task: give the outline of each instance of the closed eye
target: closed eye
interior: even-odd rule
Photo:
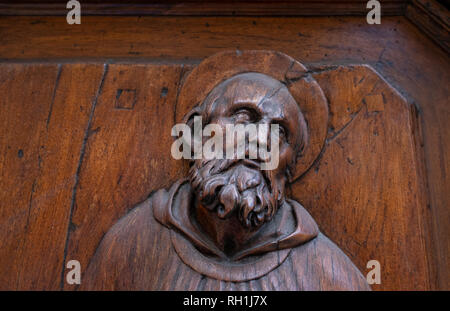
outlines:
[[[279,134],[280,140],[284,141],[288,141],[287,140],[288,133],[285,127],[279,123],[271,123],[274,124],[278,125],[279,131],[278,130]]]

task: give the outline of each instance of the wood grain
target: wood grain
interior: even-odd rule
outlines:
[[[80,25],[68,25],[64,17],[46,17],[2,16],[0,20],[0,31],[1,37],[0,58],[17,60],[42,58],[49,59],[103,59],[118,58],[168,61],[198,61],[220,51],[232,49],[261,50],[276,50],[287,54],[303,63],[336,60],[343,61],[376,62],[384,47],[396,48],[409,39],[398,33],[405,33],[408,21],[399,17],[384,17],[381,25],[373,26],[367,24],[365,17],[350,17],[328,18],[315,17],[309,18],[286,18],[260,17],[247,18],[225,17],[103,17],[86,16]]]
[[[450,52],[450,14],[448,10],[437,2],[433,0],[415,0],[408,4],[406,9],[405,16],[439,45],[448,53]]]
[[[416,155],[420,146],[416,146],[417,123],[411,114],[411,108],[404,98],[380,79],[376,74],[366,67],[340,67],[335,70],[319,71],[313,75],[323,89],[329,101],[330,111],[333,116],[330,120],[329,135],[320,159],[316,164],[305,176],[292,186],[292,195],[309,210],[315,219],[320,219],[320,226],[324,234],[332,238],[350,257],[361,271],[366,271],[367,261],[374,259],[380,261],[382,269],[382,285],[372,285],[372,289],[395,290],[425,290],[430,288],[430,276],[427,253],[431,246],[426,244],[425,238],[430,229],[423,220],[427,218],[425,201],[427,195],[419,173],[424,163]],[[411,257],[411,248],[424,255]]]
[[[43,289],[54,290],[59,288],[70,209],[73,198],[73,188],[77,179],[77,166],[94,95],[100,79],[102,65],[14,65],[2,64],[0,72],[4,96],[2,104],[2,123],[5,127],[2,131],[2,175],[0,179],[2,192],[2,216],[3,244],[1,248],[1,289]]]
[[[84,157],[81,164],[79,180],[76,187],[76,194],[70,229],[68,235],[68,244],[66,260],[77,259],[82,267],[86,267],[103,235],[115,222],[137,203],[144,200],[154,190],[167,186],[177,178],[184,167],[182,162],[174,160],[169,152],[172,143],[171,128],[174,123],[174,105],[179,81],[184,69],[182,65],[130,65],[112,64],[109,65],[89,130]],[[120,109],[115,105],[117,98],[125,95],[119,90],[133,90],[136,95],[135,102],[132,109]],[[66,289],[72,288],[66,285]]]
[[[450,134],[449,120],[450,116],[448,87],[450,80],[450,62],[447,54],[415,26],[403,17],[382,17],[382,24],[375,26],[366,25],[365,18],[355,17],[307,18],[285,18],[234,18],[206,17],[202,18],[150,17],[84,17],[82,25],[71,27],[61,17],[0,17],[0,56],[3,60],[2,66],[23,66],[28,70],[1,87],[11,92],[8,102],[21,104],[2,105],[2,109],[13,109],[5,117],[9,123],[3,122],[2,136],[14,150],[2,158],[2,176],[9,176],[0,180],[11,190],[2,193],[16,205],[28,206],[34,177],[38,176],[36,152],[29,158],[28,147],[36,151],[38,145],[34,139],[45,126],[36,119],[46,119],[58,70],[56,64],[78,61],[102,64],[104,60],[112,59],[116,62],[126,58],[128,63],[194,63],[216,52],[231,48],[244,49],[269,49],[281,51],[304,63],[312,70],[328,65],[356,63],[369,63],[411,103],[417,107],[419,112],[411,121],[416,120],[418,129],[422,125],[423,138],[419,139],[424,149],[429,200],[426,204],[432,231],[425,239],[432,239],[436,246],[428,252],[434,257],[429,264],[437,270],[431,278],[431,287],[449,289],[450,218],[448,213],[450,181],[447,177],[450,173],[450,142],[447,138]],[[9,232],[2,245],[10,245],[1,249],[13,254],[10,258],[0,257],[6,268],[1,272],[4,288],[16,288],[18,271],[13,270],[15,251],[26,224],[25,209],[15,209],[8,202],[8,209],[2,209],[2,223],[9,221],[4,230]],[[27,99],[22,101],[23,88],[34,96],[38,96],[34,89],[47,92],[40,106],[32,106],[32,112],[26,109],[31,102]],[[10,161],[19,155],[18,148],[23,150],[23,159],[29,159],[24,167]],[[38,69],[16,64],[22,62],[34,64],[50,69]],[[8,71],[2,70],[3,76],[13,79],[14,75],[7,75]],[[369,105],[377,107],[377,100],[369,101]],[[46,284],[35,282],[34,286],[43,288]],[[46,87],[42,88],[35,83],[36,79]],[[13,133],[12,128],[17,127],[21,129]],[[18,183],[21,187],[11,188]],[[27,80],[28,84],[18,85]]]
[[[19,263],[27,230],[28,217],[31,207],[32,195],[36,186],[35,180],[39,177],[39,156],[40,146],[39,142],[40,134],[45,131],[47,119],[58,70],[58,65],[36,66],[10,65],[3,65],[1,72],[1,91],[6,95],[1,98],[2,113],[1,118],[1,150],[0,172],[1,216],[2,224],[0,228],[2,233],[0,262],[1,266],[0,281],[2,289],[16,289],[20,278],[21,269]],[[26,78],[40,73],[41,81],[49,83],[46,87]]]
[[[32,219],[28,238],[17,239],[30,246],[17,251],[9,250],[1,258],[7,258],[6,255],[33,253],[24,257],[23,278],[16,288],[55,289],[64,275],[60,275],[62,262],[77,258],[85,268],[106,230],[138,202],[144,200],[151,191],[168,185],[186,172],[181,163],[173,160],[169,154],[171,140],[167,136],[174,121],[175,96],[183,69],[181,65],[136,65],[110,64],[104,70],[101,65],[87,65],[76,80],[91,76],[90,89],[85,92],[85,109],[79,109],[77,102],[61,107],[64,98],[77,98],[70,93],[78,94],[86,85],[66,82],[66,74],[76,71],[81,65],[65,65],[61,69],[59,85],[48,128],[56,135],[48,150],[60,149],[51,153],[58,162],[56,171],[46,156],[43,157],[42,171],[34,171],[37,179],[35,193],[43,193],[44,199],[38,196],[31,202],[41,207]],[[292,194],[311,212],[324,232],[338,244],[364,272],[364,265],[370,259],[380,260],[383,268],[383,282],[379,289],[430,289],[431,278],[426,254],[429,247],[425,237],[429,229],[423,221],[426,193],[420,181],[415,122],[404,99],[366,67],[320,70],[313,74],[323,89],[330,103],[330,111],[335,113],[323,155],[312,170],[292,186]],[[84,122],[74,123],[80,128],[73,148],[60,134],[60,128],[52,125],[65,124],[70,111],[83,112],[74,119],[84,116]],[[121,109],[115,106],[120,89],[135,90],[137,97],[133,109]],[[52,243],[52,245],[33,247],[27,243]],[[62,185],[59,195],[52,195],[56,191],[54,185]],[[5,280],[15,280],[14,274],[4,275]],[[54,253],[55,262],[48,260],[48,253]],[[55,235],[55,239],[42,239],[43,235]],[[56,80],[57,66],[51,67]],[[31,177],[32,170],[25,172],[24,177]],[[56,218],[53,208],[63,214]],[[40,78],[37,72],[27,77]],[[43,119],[41,127],[46,128],[46,119]],[[49,91],[47,101],[51,103],[51,91]],[[26,262],[26,258],[33,258],[33,262]],[[48,117],[48,109],[42,114]],[[64,285],[65,290],[73,287]],[[349,90],[342,95],[342,89]],[[68,123],[69,128],[77,128]]]

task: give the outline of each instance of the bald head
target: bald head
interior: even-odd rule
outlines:
[[[205,123],[215,123],[219,121],[231,124],[244,123],[252,123],[259,124],[263,123],[272,124],[279,124],[286,141],[292,148],[294,158],[300,154],[307,142],[307,128],[305,120],[299,106],[285,85],[279,81],[265,74],[251,72],[236,75],[218,84],[209,94],[202,103],[197,111],[203,118]]]

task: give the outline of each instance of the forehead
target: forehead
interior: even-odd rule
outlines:
[[[292,119],[293,122],[298,121],[298,116],[301,112],[296,102],[284,84],[277,80],[263,74],[257,73],[243,73],[235,76],[221,83],[211,92],[213,104],[212,110],[213,114],[217,116],[229,113],[237,108],[244,106],[255,110],[264,115],[279,119]]]

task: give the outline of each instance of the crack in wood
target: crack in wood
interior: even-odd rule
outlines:
[[[107,62],[104,66],[103,72],[97,92],[92,104],[92,105],[83,140],[76,172],[74,186],[72,192],[71,204],[69,214],[69,216],[66,233],[66,239],[64,248],[63,263],[61,274],[60,286],[60,290],[64,290],[64,276],[65,266],[68,248],[70,237],[70,231],[71,227],[72,219],[76,197],[76,193],[79,180],[79,177],[87,143],[89,136],[89,132],[93,118],[98,99],[101,93],[108,70],[108,66]]]
[[[49,111],[46,122],[46,129],[48,130],[49,123],[52,115],[53,107],[55,100],[56,94],[60,79],[62,70],[62,64],[58,64],[58,68],[55,85],[53,92],[52,98],[50,106]]]

